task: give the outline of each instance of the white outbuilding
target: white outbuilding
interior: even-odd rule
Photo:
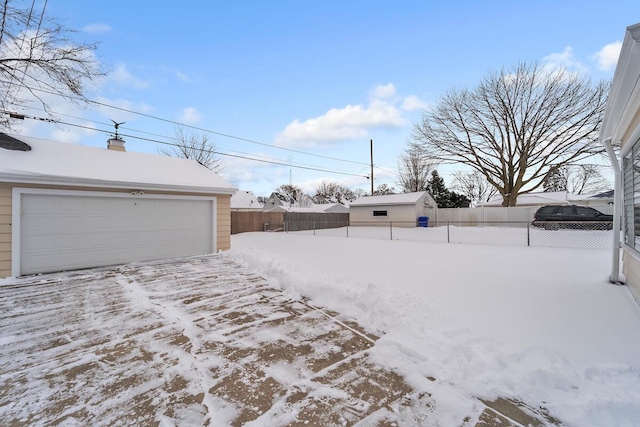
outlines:
[[[424,225],[424,219],[419,222],[419,218],[429,217],[434,219],[437,208],[436,202],[427,191],[410,193],[385,195],[365,196],[359,198],[350,204],[350,224],[357,226],[379,225],[393,223],[393,226],[404,227],[414,227],[420,225]]]

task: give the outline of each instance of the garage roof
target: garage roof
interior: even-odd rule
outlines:
[[[372,196],[363,196],[350,203],[350,206],[362,206],[385,205],[414,204],[416,204],[426,192],[418,192],[399,194],[380,195]]]
[[[236,190],[219,175],[203,166],[196,161],[152,154],[131,152],[123,152],[75,144],[58,142],[36,138],[12,135],[17,139],[29,145],[32,150],[26,151],[0,148],[0,181],[24,183],[84,186],[144,190],[156,190],[226,194],[233,194]]]

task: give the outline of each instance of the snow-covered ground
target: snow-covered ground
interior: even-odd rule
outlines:
[[[611,256],[608,250],[450,244],[410,240],[390,240],[349,237],[312,236],[307,233],[246,233],[232,236],[232,250],[224,255],[243,264],[294,295],[309,296],[315,304],[330,308],[353,318],[365,326],[385,333],[373,348],[372,356],[378,362],[403,373],[411,384],[429,387],[426,377],[436,378],[434,396],[439,398],[435,417],[442,426],[465,415],[474,402],[474,398],[515,398],[534,406],[545,407],[565,424],[573,426],[638,426],[640,421],[640,310],[626,287],[608,284]],[[413,233],[425,233],[424,229],[413,229]]]

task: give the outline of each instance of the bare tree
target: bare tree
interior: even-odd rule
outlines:
[[[205,134],[196,134],[192,132],[185,131],[183,127],[176,127],[173,145],[168,148],[158,149],[159,153],[168,156],[195,160],[202,165],[215,172],[218,172],[222,170],[219,156],[216,154],[217,146],[209,140],[209,135]]]
[[[17,106],[36,100],[48,113],[52,112],[46,97],[59,96],[72,103],[81,104],[86,100],[85,93],[87,85],[105,75],[94,55],[96,44],[77,42],[71,39],[75,31],[63,27],[53,19],[46,15],[46,2],[41,10],[35,10],[33,2],[29,8],[22,2],[6,0],[0,6],[0,107],[5,111],[15,111]],[[0,128],[6,130],[11,129],[13,119],[20,118],[20,114],[14,114],[0,118]]]
[[[382,184],[377,186],[375,190],[373,195],[385,195],[396,194],[394,187],[390,187],[386,184]]]
[[[607,179],[602,176],[597,165],[591,164],[578,164],[574,165],[567,165],[551,168],[544,179],[543,184],[545,191],[567,191],[574,194],[592,194],[602,192],[608,190],[611,186]]]
[[[286,207],[312,207],[314,203],[312,198],[308,195],[299,187],[295,185],[284,184],[278,187],[272,195],[274,195],[283,202]]]
[[[418,148],[411,144],[399,158],[399,177],[397,183],[404,193],[424,191],[427,189],[430,172],[434,169],[434,163]]]
[[[518,195],[536,190],[551,167],[574,163],[604,151],[597,139],[608,93],[609,84],[603,81],[593,85],[589,80],[563,70],[550,71],[535,64],[523,63],[511,69],[489,74],[473,90],[452,90],[439,100],[434,108],[424,112],[421,122],[414,127],[413,136],[416,144],[435,158],[444,162],[465,164],[482,174],[498,191],[503,199],[503,206],[515,206]]]
[[[479,203],[486,202],[496,195],[498,191],[495,186],[491,185],[487,180],[484,175],[477,171],[467,172],[458,171],[453,173],[452,188],[458,191],[470,200],[473,206],[475,206]]]
[[[357,198],[355,193],[351,189],[339,184],[323,180],[318,186],[316,190],[316,193],[313,197],[313,202],[319,204],[336,203],[345,204],[354,200]]]

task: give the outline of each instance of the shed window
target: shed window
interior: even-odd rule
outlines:
[[[387,217],[387,210],[374,210],[373,212],[373,216],[376,217]]]

